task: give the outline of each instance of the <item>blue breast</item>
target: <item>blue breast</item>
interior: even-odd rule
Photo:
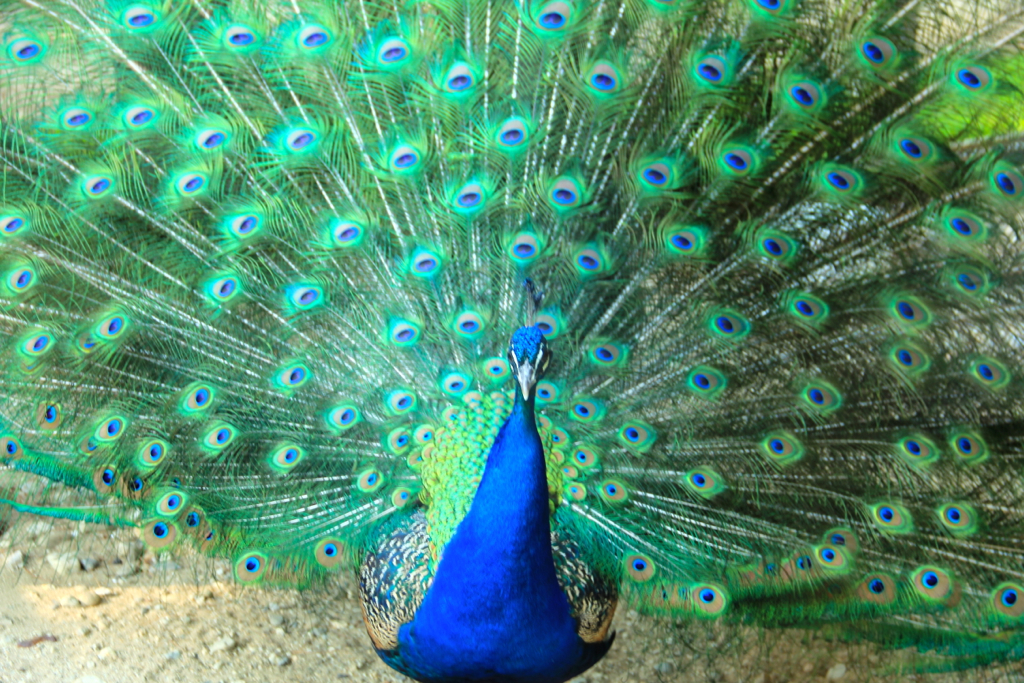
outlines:
[[[553,683],[564,681],[585,670],[602,656],[611,643],[586,644],[578,636],[568,600],[557,581],[551,547],[545,464],[541,441],[534,422],[533,403],[517,396],[516,405],[492,446],[485,471],[470,510],[446,546],[432,584],[414,618],[400,629],[398,649],[380,654],[393,667],[418,680],[437,682],[475,681]]]

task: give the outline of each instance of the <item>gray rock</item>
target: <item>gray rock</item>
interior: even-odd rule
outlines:
[[[100,565],[100,560],[96,558],[86,557],[81,557],[77,559],[82,570],[89,572],[93,571]]]

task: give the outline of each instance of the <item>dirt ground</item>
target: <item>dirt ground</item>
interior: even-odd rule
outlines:
[[[0,537],[0,683],[254,683],[391,682],[410,681],[382,664],[372,650],[364,630],[351,579],[342,576],[331,588],[306,591],[237,587],[227,565],[191,555],[157,558],[145,553],[131,533],[81,525],[40,523],[17,526],[18,536]],[[617,640],[609,655],[575,683],[667,683],[699,681],[714,683],[802,683],[806,681],[890,681],[1015,683],[1024,680],[1024,669],[1019,663],[997,669],[938,675],[912,674],[913,653],[878,651],[871,646],[836,643],[810,631],[766,631],[705,624],[655,622],[622,608],[616,616]]]

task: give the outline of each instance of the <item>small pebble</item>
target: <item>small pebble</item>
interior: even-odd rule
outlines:
[[[165,655],[165,659],[172,661],[177,660],[181,658],[181,653],[178,649],[170,652]]]
[[[60,600],[60,606],[68,608],[81,607],[82,603],[74,596],[66,596]]]
[[[663,675],[670,675],[675,672],[675,667],[674,663],[670,662],[662,662],[654,667],[656,672]]]
[[[78,557],[73,553],[63,553],[51,552],[46,555],[46,561],[56,572],[61,573],[69,572],[79,568]]]
[[[107,661],[112,661],[117,659],[116,653],[109,647],[104,647],[98,651],[97,656],[100,660]]]
[[[846,665],[842,663],[838,663],[829,668],[826,675],[826,680],[831,681],[839,680],[844,677],[847,671]]]
[[[23,552],[19,550],[8,555],[5,561],[5,567],[9,569],[20,569],[24,567],[25,560],[25,556]]]
[[[78,558],[79,565],[83,571],[90,572],[96,569],[99,565],[100,561],[95,558],[86,557]]]
[[[115,592],[106,587],[97,587],[93,592],[98,596],[103,597],[112,596]]]
[[[284,625],[284,617],[279,614],[271,614],[269,617],[269,621],[272,626],[278,627]]]
[[[209,652],[214,653],[224,651],[229,652],[237,647],[237,643],[232,637],[222,637],[207,645]]]
[[[291,659],[289,655],[285,654],[278,653],[269,655],[269,660],[271,664],[276,666],[281,667],[285,666],[291,663]]]
[[[78,596],[78,599],[82,606],[87,607],[93,607],[101,604],[102,600],[95,592],[87,592]]]

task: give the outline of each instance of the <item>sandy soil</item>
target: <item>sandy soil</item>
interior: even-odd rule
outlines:
[[[190,555],[156,558],[147,554],[129,532],[44,522],[19,527],[0,540],[0,683],[119,683],[148,682],[201,683],[390,682],[409,681],[381,664],[368,643],[351,580],[344,576],[326,590],[242,589],[234,584],[228,565]],[[941,675],[911,674],[912,653],[879,651],[870,646],[835,643],[809,631],[765,631],[706,624],[654,622],[622,608],[616,618],[617,640],[609,656],[575,683],[629,683],[703,681],[714,683],[771,683],[817,681],[917,681],[932,683],[956,681],[1024,682],[1024,668],[1019,664],[993,669]]]

